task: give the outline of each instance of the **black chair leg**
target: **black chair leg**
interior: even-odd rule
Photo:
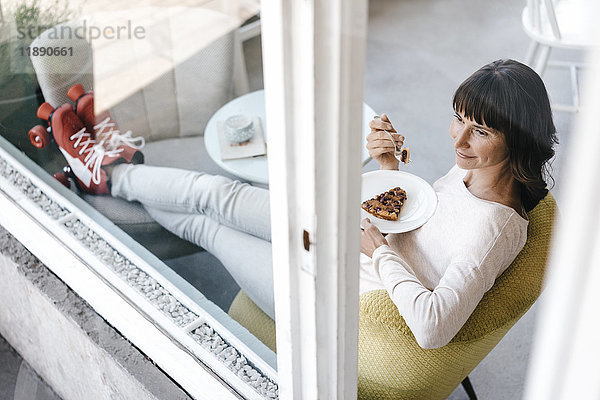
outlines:
[[[467,394],[469,398],[469,400],[477,400],[477,397],[474,390],[472,385],[468,376],[462,381],[462,385]]]

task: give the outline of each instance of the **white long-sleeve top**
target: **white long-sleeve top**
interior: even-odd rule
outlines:
[[[433,185],[438,197],[438,206],[430,220],[420,228],[407,233],[389,234],[386,238],[389,244],[381,246],[375,250],[371,258],[361,253],[360,282],[360,293],[385,288],[422,348],[436,348],[447,344],[462,327],[484,295],[492,286],[495,280],[513,261],[525,244],[528,221],[508,206],[478,198],[467,189],[463,181],[466,171],[455,166]]]

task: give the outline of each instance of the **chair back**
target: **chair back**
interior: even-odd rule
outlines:
[[[34,40],[32,47],[73,47],[74,57],[31,57],[45,101],[56,107],[68,102],[66,92],[74,83],[83,83],[85,90],[94,90],[96,113],[109,109],[121,131],[132,130],[135,136],[143,136],[148,141],[180,137],[202,135],[210,116],[233,97],[234,32],[237,27],[237,20],[219,12],[199,7],[147,7],[133,9],[98,13],[80,20],[72,21],[50,28]],[[122,27],[132,26],[127,35],[133,35],[132,30],[139,27],[138,37],[118,40],[104,36],[91,39],[93,28]],[[81,33],[78,37],[56,36],[61,30]]]
[[[73,35],[68,35],[67,31],[71,32],[79,25],[74,21],[58,25],[43,32],[31,43],[31,48],[45,49],[64,48],[72,51],[72,55],[66,56],[56,56],[47,54],[40,56],[31,55],[31,61],[45,101],[56,107],[70,102],[67,92],[70,87],[78,83],[82,84],[89,91],[93,86],[93,54],[92,49],[88,42]],[[64,32],[65,36],[57,39],[59,32]]]
[[[522,22],[527,33],[539,42],[551,46],[579,49],[584,49],[595,43],[592,35],[595,13],[599,11],[597,2],[593,0],[527,0],[526,6],[523,11]]]
[[[556,16],[553,0],[527,0],[527,5],[529,12],[528,17],[531,25],[536,32],[541,32],[543,24],[542,19],[551,26],[552,34],[556,40],[561,40],[560,30]]]

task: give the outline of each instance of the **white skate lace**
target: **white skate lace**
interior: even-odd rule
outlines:
[[[120,130],[116,129],[116,124],[113,122],[109,122],[111,117],[108,117],[93,127],[96,132],[96,138],[99,140],[104,142],[107,150],[115,150],[123,144],[140,150],[145,144],[145,140],[142,136],[132,137],[132,131],[130,130],[122,134]]]
[[[80,147],[79,154],[80,155],[87,153],[83,160],[86,168],[91,169],[92,173],[92,181],[96,184],[100,184],[101,180],[101,168],[103,160],[105,156],[114,157],[124,150],[122,149],[115,149],[109,150],[105,149],[103,141],[98,142],[91,138],[91,135],[83,128],[68,139],[76,141],[73,145],[74,149]]]

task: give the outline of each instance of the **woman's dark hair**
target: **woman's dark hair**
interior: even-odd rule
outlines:
[[[464,81],[455,92],[453,99],[453,109],[480,124],[484,124],[504,134],[508,149],[511,170],[514,177],[521,185],[521,200],[526,211],[532,210],[547,193],[545,178],[554,181],[549,173],[549,161],[554,155],[553,145],[558,143],[549,100],[545,86],[538,74],[526,65],[510,59],[495,61],[481,68]]]

